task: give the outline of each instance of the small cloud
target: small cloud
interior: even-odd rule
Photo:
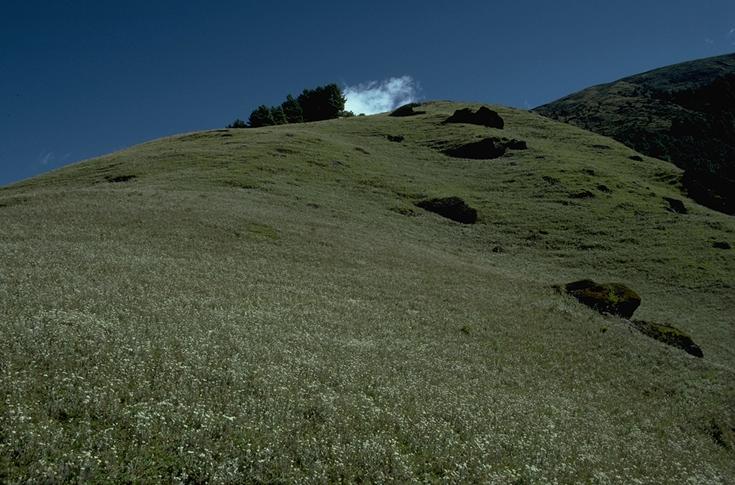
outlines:
[[[730,37],[735,35],[735,27],[734,27],[730,29],[727,35],[729,37]]]
[[[41,152],[39,155],[38,163],[43,166],[47,165],[55,159],[54,153],[52,152]]]
[[[709,38],[705,38],[704,41],[705,43],[709,45],[713,45],[715,43],[713,39]]]
[[[348,86],[343,90],[346,100],[345,109],[356,114],[363,113],[367,115],[389,111],[401,105],[416,101],[419,88],[418,83],[410,76],[390,78],[382,81],[373,81],[353,86]]]

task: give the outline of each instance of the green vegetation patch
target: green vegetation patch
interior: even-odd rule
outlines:
[[[274,228],[268,225],[260,223],[251,222],[246,224],[246,228],[248,232],[248,235],[258,238],[273,240],[279,239],[278,231]]]
[[[0,190],[1,201],[23,200],[0,211],[0,483],[387,483],[731,483],[735,467],[729,436],[733,421],[735,351],[732,332],[734,258],[711,243],[734,240],[735,220],[685,198],[655,174],[680,172],[654,157],[632,162],[630,149],[595,134],[524,111],[495,106],[508,139],[527,140],[529,148],[493,164],[443,156],[436,150],[484,139],[492,128],[470,124],[441,124],[457,110],[481,105],[430,101],[419,108],[426,114],[404,118],[379,115],[211,133],[205,136],[165,138],[54,171]],[[551,282],[572,280],[623,281],[646,298],[638,313],[647,321],[681,321],[707,355],[702,360],[660,346],[619,319],[601,315],[549,290]],[[443,221],[413,205],[422,199],[458,194],[482,216],[482,224],[466,225]],[[682,198],[690,212],[684,217],[663,210],[662,196]],[[136,174],[135,183],[104,183],[104,175]],[[566,194],[592,189],[598,197],[572,201]],[[404,218],[390,209],[409,208],[422,216]],[[386,133],[405,136],[401,143],[388,141]],[[608,195],[595,190],[597,183],[614,189]]]

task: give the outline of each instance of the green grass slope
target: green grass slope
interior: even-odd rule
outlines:
[[[713,241],[735,242],[735,220],[684,199],[689,214],[670,213],[662,197],[677,197],[678,168],[654,158],[631,161],[632,150],[613,140],[527,112],[497,107],[506,124],[504,131],[471,125],[441,125],[460,104],[438,102],[423,104],[424,115],[402,118],[382,115],[258,129],[208,131],[157,140],[0,189],[0,482],[315,482],[360,481],[722,483],[734,480],[735,372],[734,251],[713,248]],[[624,320],[599,314],[554,291],[550,286],[582,278],[627,283],[643,297],[636,318],[671,323],[691,336],[704,352],[702,360],[643,335]],[[450,159],[440,151],[490,135],[525,140],[529,146],[494,160]],[[461,225],[414,206],[423,197],[460,196],[480,214],[477,224]],[[403,135],[403,142],[389,142],[386,135]]]
[[[613,138],[647,155],[671,161],[686,171],[682,182],[690,196],[707,206],[729,214],[735,214],[735,53],[672,65],[629,77],[610,83],[591,87],[534,109],[539,113]]]

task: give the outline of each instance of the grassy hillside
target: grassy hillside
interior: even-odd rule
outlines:
[[[682,182],[692,198],[712,208],[730,214],[735,214],[735,53],[673,65],[622,79],[612,83],[592,87],[540,107],[536,111],[557,120],[564,121],[613,138],[647,155],[671,161],[686,171]]]
[[[426,114],[401,119],[382,115],[258,129],[200,132],[158,140],[0,189],[0,482],[41,481],[241,482],[342,481],[637,482],[731,482],[735,476],[735,303],[733,250],[713,248],[713,242],[735,243],[735,220],[684,199],[688,214],[671,213],[663,197],[680,197],[674,184],[680,171],[666,162],[636,155],[621,143],[530,113],[497,107],[506,129],[440,123],[462,105],[439,102],[421,105]],[[582,278],[624,282],[644,299],[635,317],[673,324],[690,335],[705,352],[701,359],[642,335],[623,319],[601,315],[552,289],[552,285]],[[489,135],[524,140],[529,147],[493,160],[450,159],[442,151]],[[459,224],[416,207],[416,201],[458,195],[479,212],[477,224]]]

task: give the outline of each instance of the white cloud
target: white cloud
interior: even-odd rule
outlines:
[[[356,114],[363,113],[367,115],[389,111],[401,105],[416,101],[419,88],[418,83],[409,76],[402,76],[379,81],[373,81],[353,86],[348,86],[343,90],[346,100],[345,109]]]
[[[55,159],[54,153],[52,152],[42,152],[39,154],[39,158],[38,163],[43,166],[47,165]]]

